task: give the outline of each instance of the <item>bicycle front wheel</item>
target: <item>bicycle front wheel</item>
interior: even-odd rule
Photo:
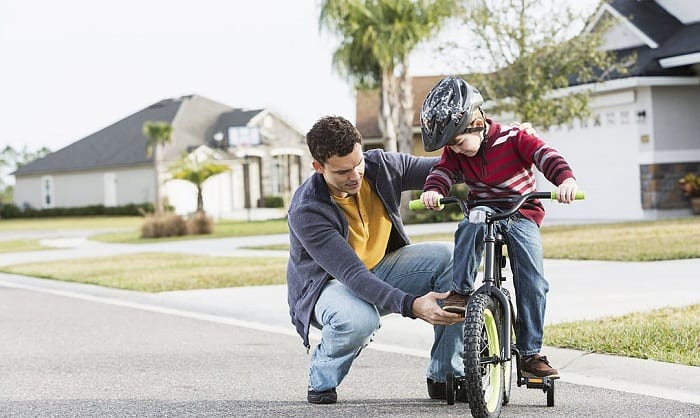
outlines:
[[[500,311],[497,303],[487,295],[481,294],[473,297],[469,301],[465,315],[464,340],[464,358],[466,393],[473,418],[490,418],[499,416],[503,400],[504,384],[504,366],[500,361],[501,351],[501,345],[499,339],[499,331],[503,326]]]

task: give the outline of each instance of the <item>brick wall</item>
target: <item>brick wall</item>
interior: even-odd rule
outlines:
[[[688,199],[684,197],[678,185],[678,180],[686,174],[690,172],[700,173],[700,162],[687,162],[683,163],[657,164],[641,165],[640,170],[642,209],[682,209],[690,207],[690,203]]]

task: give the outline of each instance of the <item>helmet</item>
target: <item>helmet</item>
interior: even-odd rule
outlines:
[[[483,102],[483,98],[479,91],[459,77],[448,76],[437,83],[428,94],[423,104],[420,115],[423,146],[427,152],[438,150],[444,146],[453,138],[464,131],[473,118],[473,113],[480,108]]]

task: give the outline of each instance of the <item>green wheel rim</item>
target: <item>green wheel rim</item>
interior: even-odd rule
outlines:
[[[500,399],[500,393],[502,385],[501,380],[503,376],[502,369],[502,363],[490,364],[487,366],[489,369],[488,374],[489,384],[488,389],[484,395],[487,402],[487,409],[490,413],[494,411],[499,407]],[[484,325],[488,340],[489,357],[500,357],[500,345],[498,333],[498,328],[493,314],[490,309],[484,309]]]

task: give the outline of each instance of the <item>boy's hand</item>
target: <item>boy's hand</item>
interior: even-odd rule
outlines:
[[[575,200],[575,196],[578,189],[576,181],[572,178],[567,178],[563,183],[558,186],[557,191],[557,202],[569,204]]]
[[[536,131],[533,127],[531,123],[527,122],[517,122],[516,124],[520,130],[522,130],[529,135],[536,135]]]
[[[460,315],[443,310],[437,303],[437,301],[447,298],[450,292],[440,293],[430,292],[425,295],[416,299],[413,304],[413,314],[417,317],[433,325],[452,325],[465,320]]]
[[[439,193],[435,191],[426,191],[421,194],[420,199],[422,203],[427,209],[440,211],[443,207],[439,205],[439,200],[444,197]]]

